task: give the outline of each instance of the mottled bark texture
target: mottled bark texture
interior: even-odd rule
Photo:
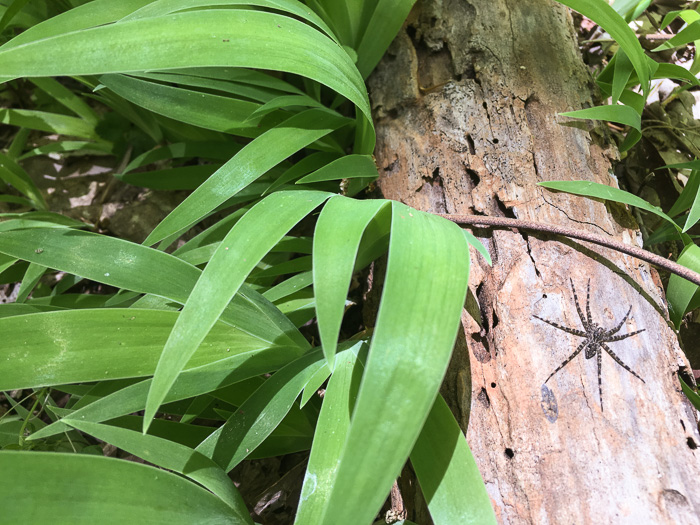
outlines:
[[[444,389],[463,428],[469,421],[468,440],[480,467],[500,524],[648,523],[700,523],[700,468],[696,414],[681,392],[677,375],[687,364],[668,321],[664,295],[655,270],[633,258],[582,242],[505,229],[474,229],[495,261],[491,268],[474,252],[469,288],[478,301],[480,324],[464,312],[464,337],[460,337]],[[377,161],[381,175],[379,186],[384,196],[430,212],[503,216],[573,227],[638,245],[641,239],[631,214],[624,207],[547,191],[535,185],[538,181],[580,179],[618,186],[610,167],[618,155],[604,128],[571,121],[556,114],[593,105],[593,82],[579,54],[568,10],[550,0],[421,0],[369,82],[378,130]],[[575,358],[544,385],[544,381],[583,341],[533,318],[533,314],[573,328],[582,329],[568,279],[572,279],[583,304],[589,279],[592,320],[606,328],[615,327],[632,305],[631,314],[619,334],[646,328],[645,332],[607,345],[646,382],[640,381],[605,354],[601,357],[604,408],[601,412],[596,359]]]

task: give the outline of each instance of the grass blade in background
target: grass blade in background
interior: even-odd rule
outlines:
[[[267,349],[244,353],[194,369],[186,370],[181,373],[166,397],[165,402],[174,402],[210,392],[259,375],[274,372],[299,357],[302,353],[299,348],[275,347]],[[145,409],[147,396],[152,380],[148,379],[129,386],[91,403],[72,413],[70,417],[84,421],[101,422]],[[28,439],[35,440],[42,439],[62,432],[68,427],[59,420],[31,435]]]

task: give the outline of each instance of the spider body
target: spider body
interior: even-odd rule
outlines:
[[[586,308],[586,316],[581,309],[573,282],[570,280],[577,312],[583,326],[583,330],[567,327],[535,315],[535,318],[565,332],[584,338],[584,340],[568,358],[550,374],[545,383],[579,354],[583,351],[586,359],[597,357],[598,378],[601,412],[603,410],[601,370],[603,349],[609,354],[618,364],[643,382],[644,380],[624,363],[619,358],[606,343],[619,341],[645,331],[644,329],[620,335],[614,335],[621,329],[631,312],[631,306],[620,323],[611,329],[607,330],[593,321],[590,310],[590,278],[587,285]]]

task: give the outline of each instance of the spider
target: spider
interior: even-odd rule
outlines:
[[[610,348],[606,343],[623,340],[646,330],[644,329],[621,335],[614,335],[621,329],[631,312],[631,306],[621,322],[612,329],[607,330],[592,321],[590,309],[590,279],[588,280],[586,302],[586,318],[584,316],[579,303],[573,281],[570,279],[577,312],[583,326],[584,330],[580,330],[563,326],[535,315],[533,317],[558,329],[585,339],[563,363],[550,374],[545,383],[580,353],[585,349],[585,358],[590,359],[597,355],[598,378],[601,412],[603,411],[602,387],[601,374],[602,350],[606,351],[617,363],[644,383],[643,379],[623,362]]]

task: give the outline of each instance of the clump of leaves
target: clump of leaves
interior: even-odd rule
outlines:
[[[1,19],[8,39],[0,48],[0,80],[13,89],[27,77],[41,94],[41,107],[0,109],[1,121],[20,128],[0,162],[0,177],[14,189],[3,199],[16,207],[0,224],[0,274],[5,284],[21,276],[18,301],[0,307],[3,368],[0,390],[29,392],[45,411],[44,421],[15,401],[0,422],[3,435],[16,435],[18,451],[0,451],[0,466],[12,482],[6,489],[6,521],[140,521],[252,523],[242,498],[227,474],[245,459],[311,450],[296,523],[371,523],[409,456],[436,523],[495,522],[490,503],[467,444],[438,390],[450,357],[467,288],[469,255],[467,239],[456,225],[392,201],[352,199],[378,174],[371,158],[375,137],[364,80],[397,32],[414,1],[293,1],[74,0],[49,13],[15,1]],[[148,188],[193,190],[141,244],[88,231],[85,224],[48,211],[40,190],[20,165],[21,159],[51,153],[117,155],[121,180]],[[385,284],[374,329],[339,337],[352,275],[388,251]],[[53,441],[90,444],[100,440],[146,461],[155,467],[93,455],[28,450]],[[97,296],[68,293],[81,279],[107,286],[114,292]],[[41,297],[31,295],[42,277],[60,272],[61,279]],[[314,348],[299,328],[316,325],[321,345]],[[27,144],[36,133],[54,134],[60,139],[36,146]],[[209,225],[200,233],[175,242],[206,218]],[[72,446],[73,452],[87,452],[90,446]],[[325,384],[323,401],[313,394]],[[73,77],[70,85],[51,77]]]

